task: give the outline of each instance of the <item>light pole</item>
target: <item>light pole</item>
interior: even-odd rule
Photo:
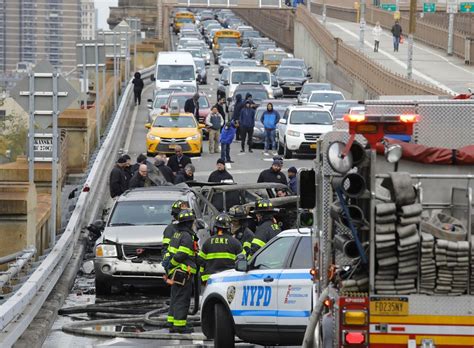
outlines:
[[[365,32],[365,28],[366,24],[365,20],[365,16],[366,0],[361,0],[360,3],[360,19],[359,28],[360,26],[359,44],[360,50],[362,51],[364,50]]]
[[[413,51],[413,38],[416,28],[416,21],[417,1],[415,0],[410,0],[409,26],[408,45],[407,69],[407,76],[410,80],[412,77],[412,71]]]

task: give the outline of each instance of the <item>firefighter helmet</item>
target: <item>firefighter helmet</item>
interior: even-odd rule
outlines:
[[[194,221],[196,218],[196,217],[193,210],[188,208],[184,209],[182,209],[178,215],[177,219],[179,223],[184,222],[190,221]]]
[[[231,225],[231,219],[229,215],[224,213],[220,213],[222,214],[217,215],[215,219],[214,226],[214,227],[219,228],[226,229],[230,229]]]
[[[244,207],[240,205],[238,205],[231,207],[229,210],[229,214],[231,218],[232,219],[237,220],[244,219],[248,218],[247,212],[246,212]]]
[[[254,210],[256,213],[267,212],[274,212],[275,210],[270,200],[266,199],[260,199],[256,201]]]
[[[174,202],[171,209],[171,214],[174,216],[176,216],[181,212],[183,205],[187,205],[187,202],[182,200],[178,200]]]

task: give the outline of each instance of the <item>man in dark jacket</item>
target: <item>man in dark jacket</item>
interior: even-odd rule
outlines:
[[[146,164],[147,158],[147,156],[143,154],[139,154],[136,160],[136,163],[131,166],[130,169],[132,176],[138,171],[140,165],[142,164]]]
[[[166,155],[162,154],[158,154],[155,158],[155,165],[158,169],[164,178],[167,182],[173,184],[174,182],[174,175],[171,169],[166,164],[167,160]]]
[[[262,247],[269,241],[281,232],[281,230],[274,217],[275,211],[271,202],[267,199],[261,199],[256,202],[255,207],[255,211],[258,223],[253,240],[252,239],[251,248],[248,257],[249,258],[253,255]]]
[[[216,106],[219,113],[220,113],[224,120],[224,123],[227,122],[226,117],[225,111],[226,101],[224,97],[220,98],[215,106]]]
[[[297,194],[297,169],[293,166],[288,169],[288,181],[289,181],[288,185],[291,191],[295,194]]]
[[[283,164],[283,160],[281,157],[277,156],[273,158],[273,162],[271,168],[262,171],[259,176],[257,182],[260,183],[265,182],[272,183],[270,182],[285,184],[283,185],[287,185],[287,179],[284,173],[281,172],[281,171]]]
[[[237,256],[242,253],[242,246],[239,241],[232,237],[231,232],[231,219],[226,213],[220,213],[215,219],[213,229],[213,235],[205,241],[199,253],[199,259],[201,280],[206,283],[210,276],[213,274],[234,268]]]
[[[131,157],[127,154],[122,155],[122,156],[126,161],[124,165],[123,170],[126,176],[126,187],[128,190],[130,181],[134,174],[132,170],[131,159]]]
[[[232,176],[226,169],[225,165],[225,161],[221,158],[220,157],[217,161],[217,169],[211,173],[208,179],[208,182],[215,182],[220,183],[224,181],[225,180],[230,180],[234,181]]]
[[[250,100],[245,100],[245,107],[241,111],[239,119],[240,130],[241,134],[241,152],[245,152],[245,141],[248,136],[247,141],[249,152],[253,152],[252,149],[252,143],[253,131],[255,124],[255,115],[256,111],[251,106],[253,102]]]
[[[402,28],[397,19],[391,29],[391,30],[393,37],[393,42],[394,52],[398,52],[400,41],[400,40],[402,33]]]
[[[131,189],[139,187],[145,187],[156,186],[154,182],[151,181],[148,177],[148,169],[146,164],[141,164],[138,171],[132,178],[130,182],[130,186],[129,188]]]
[[[174,175],[175,175],[180,172],[184,171],[184,167],[188,164],[192,163],[191,159],[187,156],[183,154],[183,151],[181,146],[177,145],[175,148],[175,155],[170,156],[169,160],[168,161],[168,167],[170,167]]]
[[[134,80],[133,78],[132,83],[134,86],[134,98],[135,104],[136,106],[141,104],[141,97],[142,91],[144,87],[144,83],[142,79],[141,78],[141,74],[138,72],[137,71],[134,75]]]
[[[199,123],[199,97],[200,99],[199,93],[195,93],[191,99],[186,100],[184,107],[184,111],[187,113],[190,113],[194,115],[197,122]]]
[[[110,174],[109,182],[110,186],[110,194],[112,198],[119,196],[128,189],[127,184],[127,177],[124,169],[127,164],[127,160],[122,155],[117,161],[116,165],[113,168]]]
[[[194,181],[194,177],[195,167],[191,164],[187,164],[185,167],[183,172],[180,172],[176,175],[175,180],[175,184],[177,184],[185,182]]]
[[[245,103],[242,99],[242,95],[238,94],[236,96],[232,118],[232,120],[237,129],[241,126],[239,125],[240,113],[241,111],[245,105]],[[237,140],[240,140],[240,133],[241,132],[237,131]]]

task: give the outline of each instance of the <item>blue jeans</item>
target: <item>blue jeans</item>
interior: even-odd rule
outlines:
[[[221,143],[221,159],[225,161],[229,161],[231,160],[230,155],[230,145],[232,144],[225,144]]]
[[[393,41],[394,51],[398,51],[399,47],[400,39],[399,35],[397,38],[397,36],[393,36]]]
[[[275,139],[276,135],[276,130],[274,129],[265,129],[265,145],[264,149],[267,150],[276,150],[276,143]]]

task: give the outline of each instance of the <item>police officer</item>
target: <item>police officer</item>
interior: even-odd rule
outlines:
[[[256,226],[255,236],[252,241],[251,246],[251,251],[249,257],[251,256],[262,247],[270,240],[281,232],[281,230],[274,217],[276,211],[273,207],[272,203],[267,199],[261,199],[256,202],[255,206],[255,210],[258,225]]]
[[[232,237],[231,232],[231,217],[223,212],[215,218],[212,237],[206,240],[199,253],[199,257],[201,278],[203,282],[207,281],[211,275],[229,269],[233,269],[238,255],[242,253],[242,246],[239,241]]]
[[[249,229],[246,222],[249,218],[243,206],[237,205],[239,206],[234,206],[229,209],[229,214],[231,218],[231,232],[236,239],[240,242],[243,248],[243,253],[247,255],[250,251],[252,241],[254,237],[254,233]]]
[[[178,223],[177,228],[172,237],[168,249],[171,255],[168,275],[170,279],[171,287],[171,299],[168,317],[168,323],[172,322],[170,329],[170,333],[180,333],[182,334],[194,332],[193,328],[187,326],[187,317],[191,299],[193,286],[193,276],[197,270],[196,262],[197,252],[197,237],[192,229],[195,219],[195,215],[192,209],[187,208],[181,210],[177,218]]]

